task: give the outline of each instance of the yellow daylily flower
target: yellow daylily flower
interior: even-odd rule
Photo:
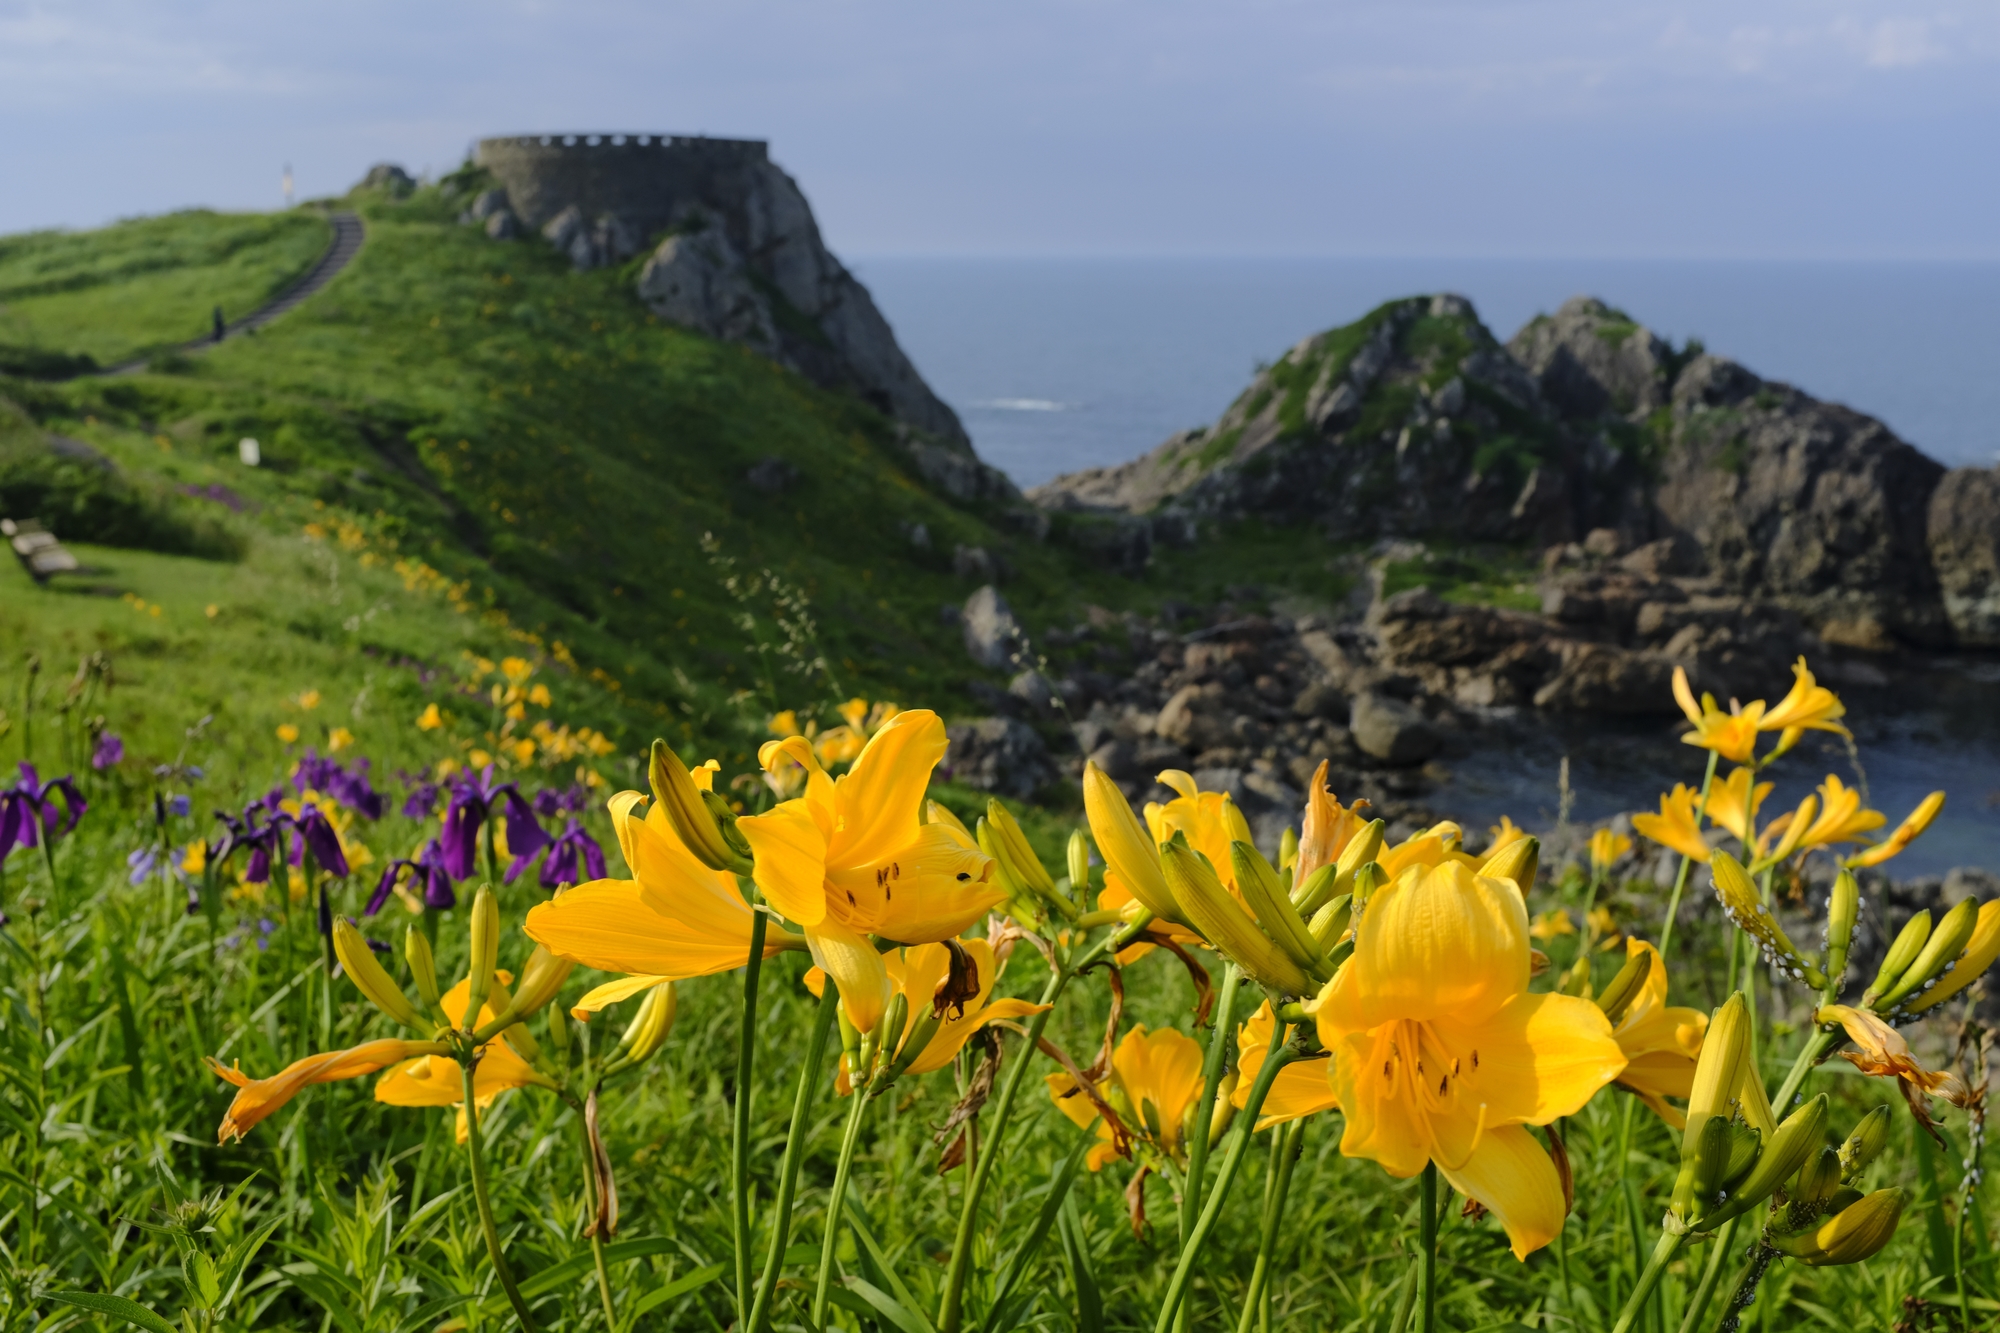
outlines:
[[[777,713],[768,721],[768,729],[773,736],[783,739],[803,734],[798,720],[796,711],[787,709]]]
[[[282,744],[289,745],[296,743],[300,735],[300,730],[296,725],[289,723],[281,723],[275,729],[275,734]]]
[[[1837,776],[1829,774],[1826,781],[1818,787],[1821,808],[1818,815],[1804,831],[1797,844],[1799,849],[1809,849],[1834,843],[1860,841],[1863,835],[1883,826],[1888,821],[1882,812],[1862,807],[1860,791],[1844,785]]]
[[[1191,775],[1181,770],[1168,770],[1157,774],[1157,781],[1179,793],[1175,799],[1164,804],[1148,802],[1142,812],[1155,846],[1169,842],[1177,832],[1184,835],[1190,847],[1207,857],[1221,882],[1240,898],[1232,867],[1230,844],[1234,841],[1255,842],[1246,818],[1226,792],[1202,792]]]
[[[1711,694],[1704,693],[1697,707],[1684,668],[1676,667],[1673,679],[1673,691],[1677,702],[1696,730],[1680,737],[1684,743],[1713,751],[1736,764],[1749,764],[1753,756],[1766,705],[1760,700],[1743,707],[1733,704],[1730,712],[1722,712]]]
[[[1483,859],[1464,852],[1462,830],[1456,823],[1445,821],[1412,835],[1400,844],[1384,848],[1377,860],[1387,878],[1393,879],[1412,867],[1429,869],[1448,862],[1459,864],[1476,871]]]
[[[1526,831],[1515,825],[1509,816],[1503,814],[1499,823],[1489,828],[1490,840],[1484,854],[1488,858],[1501,849],[1527,836]]]
[[[1903,1002],[1902,1009],[1908,1015],[1920,1014],[1938,1006],[1978,980],[2000,956],[2000,898],[1983,904],[1979,909],[1971,937],[1951,970],[1936,978],[1933,984]]]
[[[1833,692],[1818,684],[1802,655],[1794,664],[1795,682],[1789,693],[1762,717],[1757,727],[1763,731],[1781,731],[1782,735],[1773,755],[1788,751],[1806,730],[1821,730],[1844,736],[1852,734],[1839,721],[1845,714],[1845,707]]]
[[[662,805],[654,801],[642,817],[638,810],[649,800],[642,792],[624,791],[606,802],[631,879],[597,879],[577,886],[528,910],[524,933],[558,955],[586,967],[629,975],[588,992],[573,1008],[579,1017],[662,983],[732,970],[746,965],[754,917],[732,875],[707,867],[684,845]],[[765,957],[804,946],[801,937],[772,925],[766,934]],[[708,788],[716,769],[706,764],[690,771],[698,787]]]
[[[1593,833],[1588,846],[1593,872],[1599,876],[1605,875],[1618,860],[1632,849],[1634,843],[1630,837],[1607,828],[1600,828]]]
[[[457,1142],[465,1142],[468,1127],[463,1102],[462,1069],[450,1054],[427,1053],[396,1065],[376,1083],[375,1100],[402,1107],[455,1107]],[[556,1086],[522,1059],[504,1034],[482,1047],[473,1076],[476,1107],[482,1115],[502,1091],[527,1086]],[[462,1026],[470,998],[470,978],[461,980],[440,998],[440,1005],[455,1026]],[[508,1003],[507,987],[512,975],[503,970],[495,973],[496,988],[481,1006],[476,1028],[492,1020]]]
[[[1598,905],[1588,913],[1586,920],[1592,938],[1598,940],[1600,949],[1608,949],[1616,945],[1622,937],[1614,916],[1607,905]]]
[[[1184,1123],[1196,1109],[1203,1082],[1203,1052],[1199,1043],[1170,1027],[1150,1032],[1138,1024],[1121,1039],[1114,1052],[1111,1072],[1096,1087],[1133,1137],[1170,1159],[1181,1159],[1190,1127]],[[1085,1159],[1094,1172],[1119,1155],[1115,1133],[1069,1073],[1059,1071],[1045,1076],[1049,1092],[1057,1107],[1081,1129],[1097,1121],[1099,1141]],[[1219,1098],[1216,1115],[1219,1120],[1234,1107]]]
[[[937,942],[956,936],[1007,896],[995,882],[993,861],[957,830],[943,824],[918,822],[930,776],[948,746],[943,722],[933,711],[913,710],[896,714],[871,738],[849,771],[837,780],[828,777],[803,737],[766,742],[759,755],[766,769],[786,757],[808,769],[805,793],[762,815],[744,817],[736,825],[754,851],[757,884],[780,914],[803,931],[816,963],[834,978],[851,1019],[861,1031],[873,1031],[887,1002],[888,974],[870,935],[906,944]]]
[[[854,698],[838,706],[837,710],[844,719],[843,725],[831,728],[816,740],[815,749],[822,763],[829,766],[853,761],[860,753],[869,739],[901,711],[898,705],[888,702],[876,702],[872,708],[867,700]]]
[[[1838,1053],[1865,1074],[1893,1078],[1918,1122],[1928,1129],[1933,1124],[1925,1098],[1938,1095],[1956,1107],[1967,1107],[1975,1096],[1960,1078],[1948,1071],[1934,1071],[1924,1068],[1896,1029],[1870,1011],[1838,1004],[1818,1007],[1813,1016],[1816,1023],[1841,1026],[1859,1050]]]
[[[1613,1028],[1613,1036],[1629,1062],[1615,1081],[1631,1091],[1675,1130],[1685,1129],[1686,1114],[1665,1101],[1665,1097],[1688,1098],[1710,1016],[1701,1010],[1666,1005],[1669,980],[1666,968],[1653,944],[1634,938],[1626,939],[1627,957],[1645,957],[1648,969],[1637,994]]]
[[[1775,789],[1771,782],[1756,783],[1754,770],[1746,767],[1737,767],[1722,782],[1711,787],[1706,813],[1711,822],[1734,835],[1746,849],[1756,844],[1756,815],[1766,797]]]
[[[1301,885],[1323,866],[1336,863],[1350,840],[1369,822],[1361,813],[1370,803],[1360,798],[1345,807],[1327,787],[1328,761],[1321,760],[1309,787],[1293,871],[1293,884]]]
[[[1356,951],[1314,1002],[1321,1043],[1332,1053],[1329,1081],[1346,1118],[1341,1153],[1374,1160],[1394,1176],[1408,1179],[1433,1161],[1455,1189],[1486,1206],[1502,1222],[1518,1259],[1548,1243],[1561,1229],[1567,1208],[1553,1161],[1526,1128],[1574,1113],[1627,1065],[1603,1012],[1589,1001],[1560,994],[1531,994],[1528,922],[1522,895],[1512,881],[1479,876],[1453,860],[1430,869],[1412,868],[1373,895],[1356,931]]]
[[[1529,930],[1530,935],[1537,940],[1546,941],[1576,933],[1576,925],[1565,909],[1552,908],[1536,916]]]
[[[1662,795],[1659,814],[1639,813],[1631,817],[1636,831],[1651,841],[1679,852],[1698,862],[1707,863],[1712,853],[1700,830],[1696,807],[1700,792],[1683,784],[1677,784],[1671,793]]]
[[[1256,1127],[1259,1132],[1272,1126],[1339,1107],[1328,1081],[1327,1055],[1322,1054],[1294,1061],[1279,1071],[1268,1091]],[[1269,999],[1238,1029],[1238,1082],[1230,1101],[1240,1110],[1246,1105],[1275,1033],[1275,1019]]]
[[[1843,864],[1851,868],[1868,867],[1878,865],[1896,856],[1927,829],[1944,807],[1946,796],[1944,791],[1935,791],[1927,796],[1885,840],[1845,860]]]
[[[369,1041],[348,1049],[312,1055],[292,1063],[276,1075],[255,1080],[235,1066],[224,1066],[212,1056],[203,1057],[211,1070],[238,1089],[218,1128],[218,1142],[243,1138],[252,1128],[286,1104],[309,1085],[361,1077],[399,1063],[429,1055],[448,1054],[446,1044],[389,1038]]]
[[[1110,906],[1122,906],[1122,901],[1135,901],[1162,921],[1179,922],[1181,914],[1173,899],[1160,864],[1157,843],[1135,814],[1114,781],[1093,763],[1086,761],[1082,784],[1086,816],[1093,839],[1105,864],[1105,893],[1115,898]],[[1229,865],[1225,841],[1223,866]]]
[[[926,943],[883,955],[891,993],[906,996],[909,1016],[895,1050],[881,1053],[880,1064],[892,1064],[905,1055],[911,1058],[902,1073],[914,1076],[932,1072],[950,1063],[979,1029],[996,1020],[1024,1018],[1051,1008],[1018,998],[989,999],[1000,972],[991,944],[981,937],[942,943]],[[842,1097],[853,1092],[855,1078],[844,1053],[837,1074],[837,1090]],[[806,985],[815,996],[822,995],[826,973],[815,967],[806,974]],[[953,946],[961,955],[960,969],[970,969],[972,978],[954,977]],[[921,1018],[926,1011],[936,1014],[936,1025],[925,1038]],[[910,1052],[910,1042],[921,1039],[925,1042],[919,1050]]]
[[[428,704],[416,720],[415,725],[419,730],[428,731],[442,728],[445,724],[440,710],[437,703],[433,702]]]

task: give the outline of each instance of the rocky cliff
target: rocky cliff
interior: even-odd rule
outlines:
[[[1213,426],[1179,434],[1131,464],[1064,475],[1030,493],[1043,508],[1158,529],[1210,518],[1321,522],[1335,537],[1446,536],[1557,547],[1599,530],[1620,549],[1649,548],[1673,566],[1656,572],[1710,579],[1719,593],[1783,608],[1827,640],[1870,649],[1893,644],[2000,646],[2000,473],[1972,468],[1950,473],[1872,418],[1769,380],[1693,346],[1677,350],[1624,314],[1590,298],[1576,298],[1499,344],[1463,297],[1446,295],[1389,302],[1353,324],[1305,339],[1261,373]]]
[[[637,279],[638,294],[659,317],[715,337],[742,343],[828,387],[852,390],[926,438],[928,444],[971,459],[971,444],[957,416],[922,380],[865,288],[826,247],[804,194],[790,176],[771,161],[763,141],[648,135],[537,135],[484,139],[473,160],[494,184],[475,198],[465,216],[499,238],[537,232],[581,268],[620,263],[653,249]],[[996,475],[981,482],[990,488],[1005,482]]]

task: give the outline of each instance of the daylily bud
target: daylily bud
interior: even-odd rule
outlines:
[[[508,1013],[517,1019],[528,1017],[539,1011],[552,1001],[575,967],[574,961],[554,955],[544,946],[538,944],[524,968]]]
[[[1672,1194],[1672,1215],[1684,1226],[1694,1214],[1700,1181],[1695,1157],[1708,1121],[1715,1118],[1728,1119],[1730,1102],[1748,1061],[1748,1034],[1746,1013],[1741,992],[1735,992],[1713,1013],[1695,1071],[1688,1100],[1687,1121],[1682,1140],[1682,1166]]]
[[[1822,1147],[1818,1153],[1809,1157],[1788,1189],[1792,1205],[1802,1223],[1817,1216],[1841,1186],[1840,1152],[1830,1147]]]
[[[1352,892],[1358,902],[1365,902],[1367,894],[1359,888],[1357,877],[1361,867],[1377,860],[1384,842],[1386,821],[1378,819],[1365,826],[1344,846],[1336,863],[1337,870],[1336,879],[1330,895]]]
[[[636,1015],[620,1041],[620,1051],[614,1063],[619,1069],[642,1063],[658,1051],[668,1038],[674,1021],[677,1005],[674,983],[667,982],[648,990]]]
[[[1325,903],[1336,895],[1338,869],[1335,864],[1329,863],[1310,874],[1303,883],[1294,884],[1290,896],[1291,900],[1302,916],[1309,918],[1319,910]]]
[[[1625,964],[1595,999],[1610,1023],[1616,1026],[1632,1003],[1641,994],[1657,955],[1648,950],[1637,950],[1630,953]]]
[[[1371,861],[1358,867],[1353,877],[1352,903],[1357,911],[1364,908],[1372,892],[1388,879],[1378,863]]]
[[[1822,1147],[1828,1104],[1827,1095],[1822,1093],[1792,1113],[1770,1137],[1751,1172],[1720,1208],[1699,1218],[1698,1225],[1705,1229],[1718,1225],[1766,1199],[1797,1172],[1800,1166]]]
[[[1783,972],[1816,988],[1825,986],[1825,976],[1801,955],[1785,934],[1772,913],[1760,900],[1756,886],[1741,864],[1726,852],[1716,851],[1711,858],[1712,878],[1716,893],[1732,923],[1755,940],[1769,962]]]
[[[482,884],[477,891],[470,914],[469,994],[462,1025],[470,1033],[478,1024],[478,1015],[492,989],[497,958],[500,925],[497,903],[490,885]]]
[[[1729,1122],[1729,1154],[1720,1185],[1720,1189],[1732,1191],[1751,1173],[1763,1149],[1764,1137],[1759,1130],[1739,1119],[1732,1118]]]
[[[1877,1106],[1864,1116],[1839,1149],[1842,1179],[1848,1181],[1855,1179],[1886,1146],[1891,1125],[1891,1114],[1888,1106]]]
[[[1315,989],[1304,970],[1258,928],[1220,881],[1213,867],[1177,831],[1171,841],[1160,846],[1160,865],[1180,918],[1196,928],[1220,951],[1256,981],[1288,995],[1304,995]]]
[[[1109,874],[1115,874],[1134,899],[1163,921],[1181,921],[1181,915],[1164,877],[1160,855],[1148,831],[1140,823],[1117,785],[1093,763],[1086,762],[1082,785],[1086,814],[1093,837]]]
[[[566,1065],[571,1043],[569,1028],[570,1019],[561,1006],[549,1006],[546,1019],[551,1046],[556,1054],[559,1065]]]
[[[1704,1124],[1689,1160],[1693,1178],[1692,1201],[1696,1215],[1713,1206],[1727,1176],[1733,1142],[1731,1131],[1732,1121],[1713,1116]]]
[[[1863,996],[1862,1006],[1872,1008],[1881,995],[1893,987],[1922,951],[1931,931],[1931,914],[1925,910],[1912,915],[1887,952],[1874,981]]]
[[[1331,974],[1325,964],[1324,954],[1284,892],[1276,872],[1251,843],[1232,842],[1230,852],[1236,883],[1261,928],[1300,968],[1324,981]]]
[[[1531,890],[1538,872],[1539,840],[1533,837],[1521,837],[1504,845],[1484,861],[1477,872],[1482,876],[1512,880],[1525,897]]]
[[[748,875],[753,867],[746,843],[739,847],[726,837],[716,814],[680,757],[662,740],[655,739],[650,756],[649,777],[653,794],[689,852],[712,869]],[[732,814],[730,833],[735,832]]]
[[[1903,1011],[1910,1016],[1928,1011],[1957,994],[1982,976],[2000,954],[2000,900],[1993,900],[1980,907],[1972,936],[1966,945],[1964,952],[1930,988],[1906,1001]]]
[[[1066,860],[1072,895],[1083,895],[1090,887],[1090,850],[1088,840],[1082,829],[1072,831],[1066,846]]]
[[[1827,915],[1827,942],[1826,973],[1836,986],[1845,974],[1849,949],[1859,907],[1859,885],[1851,870],[1843,869],[1839,874],[1828,900]]]
[[[1209,1128],[1209,1141],[1211,1148],[1219,1141],[1232,1121],[1237,1109],[1234,1103],[1234,1094],[1240,1079],[1240,1071],[1232,1068],[1225,1071],[1218,1084],[1216,1101],[1211,1116]],[[1198,1107],[1198,1100],[1191,1105]]]
[[[420,1030],[428,1026],[394,980],[376,960],[366,940],[355,926],[344,917],[336,917],[333,923],[333,941],[335,952],[348,976],[369,1000],[391,1018],[409,1028]]]
[[[1887,993],[1881,996],[1875,1006],[1878,1010],[1889,1008],[1924,985],[1957,959],[1971,939],[1977,920],[1978,903],[1968,897],[1949,910],[1939,922],[1915,960]]]
[[[985,849],[1007,868],[1033,893],[1047,897],[1055,897],[1055,887],[1052,879],[1034,851],[1015,817],[996,799],[989,799],[986,822],[992,830],[995,847]]]
[[[1769,1242],[1775,1249],[1813,1267],[1857,1263],[1878,1254],[1893,1237],[1907,1198],[1905,1190],[1893,1188],[1874,1192],[1849,1205],[1813,1231],[1787,1237],[1772,1237]]]
[[[886,1008],[883,1019],[873,1036],[879,1039],[879,1051],[884,1058],[892,1059],[897,1056],[905,1030],[909,1025],[911,1008],[907,995],[899,989],[891,998]],[[865,1053],[868,1039],[864,1037],[863,1048]]]
[[[901,1040],[900,1049],[885,1041],[883,1052],[894,1057],[884,1070],[876,1076],[873,1094],[878,1096],[904,1074],[929,1046],[942,1024],[942,1011],[933,1004],[919,1005],[907,1025],[907,1033]]]
[[[432,947],[429,938],[414,924],[406,929],[405,944],[405,957],[420,995],[430,1008],[439,1009],[440,995]]]
[[[1309,928],[1316,945],[1323,951],[1330,951],[1346,932],[1352,919],[1352,895],[1342,895],[1329,901],[1314,915]]]
[[[1294,867],[1297,863],[1299,840],[1296,830],[1288,825],[1282,833],[1279,846],[1278,868],[1282,870]]]

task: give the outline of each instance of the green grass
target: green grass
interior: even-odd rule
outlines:
[[[0,343],[87,354],[108,365],[155,348],[195,339],[208,333],[217,305],[231,321],[247,314],[305,272],[326,251],[332,227],[316,212],[227,215],[197,210],[132,221],[93,232],[40,232],[0,239]]]
[[[1415,587],[1428,587],[1445,601],[1526,611],[1539,611],[1541,600],[1536,588],[1537,572],[1527,554],[1503,547],[1435,544],[1415,560],[1389,562],[1384,569],[1383,596],[1388,597]]]

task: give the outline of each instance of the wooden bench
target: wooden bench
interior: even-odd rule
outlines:
[[[37,584],[46,584],[55,574],[75,572],[81,569],[81,563],[61,543],[35,519],[14,520],[0,518],[0,535],[5,537],[18,560]]]

